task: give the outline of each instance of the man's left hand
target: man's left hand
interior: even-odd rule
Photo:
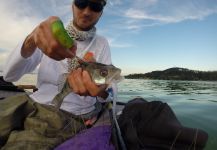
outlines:
[[[82,96],[99,96],[105,99],[106,99],[108,95],[105,91],[107,87],[107,85],[106,84],[98,85],[93,81],[92,80],[88,72],[84,70],[81,69],[83,68],[79,68],[74,70],[69,74],[68,79],[69,84],[73,92]]]

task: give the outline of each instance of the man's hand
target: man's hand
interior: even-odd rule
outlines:
[[[75,70],[74,70],[69,74],[68,79],[69,84],[73,92],[80,95],[85,96],[99,96],[105,99],[106,99],[108,95],[105,91],[107,87],[108,86],[104,84],[102,85],[95,85],[97,84],[93,81],[92,80],[88,72],[79,68]]]
[[[71,58],[75,56],[75,52],[77,48],[75,43],[74,46],[72,48],[68,49],[64,48],[55,38],[52,32],[51,27],[52,23],[60,19],[57,17],[54,16],[50,17],[46,20],[40,23],[29,36],[28,35],[22,47],[21,54],[24,58],[30,57],[34,52],[37,47],[42,50],[43,53],[49,57],[54,59],[57,60],[62,60],[66,58]]]

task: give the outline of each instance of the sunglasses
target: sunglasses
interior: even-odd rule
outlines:
[[[74,0],[74,3],[77,8],[82,9],[86,8],[88,5],[90,9],[95,12],[101,12],[103,9],[105,4],[99,3],[98,2],[94,2],[87,0]]]

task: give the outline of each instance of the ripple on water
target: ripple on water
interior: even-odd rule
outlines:
[[[194,128],[199,128],[205,130],[209,135],[209,139],[205,150],[217,150],[217,116],[216,118],[217,112],[217,82],[192,81],[174,81],[152,80],[127,80],[127,79],[119,84],[120,91],[118,96],[120,97],[119,100],[125,101],[129,100],[138,96],[145,98],[149,101],[158,100],[168,103],[171,107],[183,125],[188,126]]]

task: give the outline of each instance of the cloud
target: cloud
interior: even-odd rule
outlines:
[[[217,0],[196,0],[198,1],[190,0],[166,0],[168,1],[162,0],[133,0],[135,1],[127,0],[122,0],[122,1],[117,4],[118,5],[113,5],[108,13],[109,14],[114,16],[118,16],[123,21],[113,24],[118,24],[117,27],[118,28],[121,26],[123,30],[141,29],[152,26],[173,23],[177,23],[188,20],[201,20],[210,15],[215,14],[217,13]],[[124,1],[125,3],[122,2]]]
[[[187,20],[200,20],[212,14],[217,13],[217,0],[181,0],[183,1],[177,0],[132,0],[109,0],[105,12],[107,16],[106,18],[108,23],[106,28],[108,28],[107,33],[110,32],[110,29],[114,31],[123,30],[131,31],[140,30],[144,28],[159,25],[171,23],[176,23]],[[65,23],[71,16],[71,5],[72,1],[64,0],[58,1],[60,0],[39,0],[35,1],[27,0],[1,0],[0,11],[0,22],[1,26],[0,31],[1,35],[0,40],[0,48],[7,50],[11,49],[23,38],[33,30],[38,23],[49,16],[54,15],[60,16]],[[117,32],[112,34],[118,34]]]
[[[45,0],[47,1],[41,0],[34,1],[28,0],[1,0],[0,5],[0,34],[1,32],[0,41],[0,65],[4,63],[6,57],[10,51],[14,49],[16,45],[30,33],[31,33],[36,26],[42,21],[46,19],[49,16],[54,15],[58,16],[64,21],[68,20],[71,16],[71,1],[65,0],[57,1],[59,0]]]
[[[9,52],[8,54],[8,51],[7,51],[0,49],[0,72],[3,68],[3,66],[5,61],[8,56]]]
[[[19,2],[15,3],[15,5],[10,1],[3,0],[1,3],[0,8],[0,18],[1,18],[0,22],[1,26],[0,31],[1,34],[0,39],[0,48],[6,50],[10,50],[15,47],[19,40],[23,39],[27,34],[31,32],[38,22],[41,19],[33,16],[29,17],[30,13],[29,11],[28,15],[24,15],[23,13],[26,9],[30,9],[27,4],[23,9],[15,7],[16,4],[21,2]]]
[[[198,20],[202,19],[207,16],[214,13],[217,13],[217,10],[205,8],[201,10],[197,10],[193,8],[185,6],[187,7],[183,8],[181,7],[174,10],[170,10],[172,11],[164,14],[160,13],[157,13],[147,12],[143,10],[139,10],[134,8],[132,8],[125,12],[124,16],[127,18],[138,20],[149,20],[158,21],[164,23],[174,23],[186,20],[193,19]]]
[[[0,18],[1,18],[0,22],[1,26],[0,31],[1,35],[0,38],[0,48],[7,50],[12,49],[17,43],[19,41],[28,35],[36,26],[38,24],[43,20],[49,16],[52,15],[58,15],[64,18],[66,17],[70,17],[70,15],[65,15],[70,13],[70,8],[66,9],[66,7],[70,7],[70,3],[65,1],[61,1],[61,4],[59,1],[55,0],[48,0],[44,1],[40,0],[35,1],[23,0],[17,1],[19,0],[1,0],[0,11]]]
[[[122,42],[121,42],[117,40],[118,37],[113,38],[115,37],[110,38],[112,37],[108,37],[107,40],[108,38],[109,45],[113,48],[120,48],[118,49],[123,48],[129,48],[134,46],[128,43]],[[116,42],[117,41],[119,42]]]
[[[112,6],[116,6],[114,5],[118,6],[116,5],[122,5],[124,2],[121,0],[113,0],[115,1],[110,0],[110,1],[107,2]]]
[[[131,41],[127,41],[127,36],[131,35],[134,32],[139,33],[137,32],[144,29],[144,28],[172,23],[177,23],[188,20],[199,20],[203,19],[208,16],[217,13],[217,0],[108,0],[108,4],[105,9],[102,24],[99,31],[108,37],[111,47],[116,48],[123,48],[132,47]],[[20,40],[24,38],[36,27],[38,23],[45,19],[49,16],[54,15],[58,16],[66,23],[71,16],[71,5],[72,1],[68,0],[1,0],[0,5],[0,34],[1,32],[0,41],[0,63],[4,60],[8,52],[14,48]]]
[[[123,41],[122,36],[123,38],[123,33],[118,33],[120,32],[116,31],[111,32],[110,28],[102,28],[104,27],[97,29],[97,31],[100,35],[104,35],[106,37],[111,48],[128,48],[133,47],[133,45],[128,43],[125,42],[127,41]],[[110,25],[110,27],[112,26],[114,25]]]
[[[133,47],[133,45],[124,43],[114,43],[112,42],[110,43],[111,47],[116,48],[120,48],[118,49],[123,48],[128,48]]]

